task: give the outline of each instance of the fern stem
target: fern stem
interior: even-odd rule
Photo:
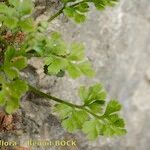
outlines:
[[[62,13],[66,6],[64,5],[60,10],[48,19],[48,22],[50,22],[60,15]]]
[[[47,98],[59,103],[65,104],[71,107],[75,107],[81,109],[82,109],[82,106],[73,104],[68,102],[55,97],[47,94],[30,85],[28,85],[30,90],[38,95],[42,97]]]
[[[66,8],[67,4],[68,3],[64,4],[64,5],[61,9],[48,19],[48,22],[50,22],[54,20],[56,18],[61,14],[62,14],[64,9]],[[78,2],[71,5],[68,7],[74,7],[80,4],[85,2],[85,0]]]
[[[73,107],[84,110],[88,113],[95,117],[99,119],[102,119],[103,118],[103,114],[102,116],[99,116],[92,112],[86,108],[85,109],[84,105],[79,105],[73,104],[64,100],[57,98],[53,96],[49,95],[45,93],[30,85],[28,85],[30,90],[31,91],[44,98],[50,99],[56,102],[61,103],[67,105],[71,107]]]

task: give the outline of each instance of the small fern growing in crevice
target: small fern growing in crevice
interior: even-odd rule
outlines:
[[[21,98],[27,91],[31,91],[44,98],[52,100],[58,103],[55,107],[54,111],[58,113],[62,121],[62,126],[70,132],[77,131],[75,130],[80,129],[91,139],[96,139],[99,135],[106,136],[111,136],[122,135],[126,133],[125,124],[123,119],[117,114],[121,109],[121,105],[115,100],[106,101],[106,93],[101,84],[96,84],[88,88],[83,86],[79,88],[79,96],[82,101],[82,105],[76,105],[71,103],[44,93],[31,85],[27,81],[23,81],[20,72],[28,66],[27,60],[33,57],[38,57],[44,60],[43,73],[50,75],[54,75],[63,77],[66,72],[71,78],[75,79],[83,75],[90,77],[94,77],[95,73],[90,62],[85,55],[83,43],[72,43],[69,45],[64,41],[59,33],[53,32],[49,37],[44,35],[51,20],[52,21],[58,16],[63,13],[71,19],[78,23],[85,21],[87,12],[89,11],[89,7],[92,3],[98,10],[102,10],[107,6],[113,6],[118,0],[62,0],[62,8],[52,16],[46,20],[38,23],[35,22],[32,16],[34,9],[34,3],[30,0],[9,0],[6,2],[0,2],[0,74],[0,104],[8,114],[14,113],[19,107]]]

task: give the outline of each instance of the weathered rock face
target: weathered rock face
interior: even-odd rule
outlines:
[[[128,131],[127,136],[116,138],[110,138],[100,137],[97,141],[91,142],[86,139],[85,136],[79,133],[73,135],[66,132],[61,128],[59,120],[53,115],[51,115],[50,104],[44,100],[33,96],[22,101],[22,110],[20,114],[23,119],[23,123],[21,125],[21,130],[18,134],[2,135],[8,139],[14,139],[18,141],[23,145],[26,146],[25,141],[32,138],[36,140],[41,139],[47,139],[51,140],[60,139],[77,139],[78,145],[77,147],[67,148],[60,147],[40,148],[31,148],[35,150],[47,149],[52,150],[62,149],[97,150],[149,150],[150,132],[150,62],[150,0],[121,0],[118,6],[106,9],[104,12],[99,12],[94,9],[89,15],[87,22],[81,25],[77,25],[67,21],[63,18],[54,21],[50,27],[50,30],[56,30],[61,32],[66,40],[70,42],[75,40],[84,42],[87,50],[87,55],[92,62],[97,73],[96,77],[90,80],[83,77],[74,81],[66,76],[66,77],[58,79],[54,77],[44,76],[40,66],[41,60],[31,60],[32,66],[38,64],[37,71],[37,81],[33,83],[38,85],[45,91],[62,98],[66,99],[70,99],[75,103],[80,103],[76,93],[78,88],[81,84],[89,85],[96,82],[102,82],[109,94],[108,97],[112,97],[117,99],[122,103],[123,107],[122,115],[125,117]],[[33,80],[32,75],[30,79]]]
[[[150,134],[149,130],[150,126],[150,83],[149,81],[150,63],[150,1],[148,0],[121,0],[119,5],[115,8],[112,9],[108,8],[105,12],[92,11],[89,15],[88,21],[84,24],[76,27],[74,24],[65,23],[60,25],[61,30],[66,39],[69,40],[72,36],[71,40],[77,40],[85,42],[87,50],[87,54],[90,59],[93,63],[95,68],[96,68],[97,74],[95,78],[89,81],[89,80],[84,78],[76,81],[73,81],[67,78],[58,82],[53,90],[55,94],[61,95],[66,96],[76,101],[76,97],[73,93],[80,84],[89,84],[93,82],[102,82],[104,86],[105,86],[111,97],[117,98],[123,105],[123,109],[122,113],[126,119],[128,133],[125,137],[108,139],[100,137],[96,142],[92,142],[81,140],[79,140],[82,147],[81,149],[96,150],[148,150],[150,145],[149,143],[150,139]],[[61,90],[65,88],[65,91]]]

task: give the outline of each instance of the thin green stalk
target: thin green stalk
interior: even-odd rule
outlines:
[[[64,5],[60,10],[48,19],[48,22],[50,22],[60,15],[62,13],[66,6]]]
[[[48,19],[48,22],[50,22],[54,20],[56,18],[62,13],[64,12],[62,11],[66,8],[67,4],[64,4],[64,5],[61,9]],[[78,2],[71,5],[68,7],[74,7],[80,4],[85,2],[85,0]]]
[[[61,99],[55,97],[47,94],[30,85],[28,85],[30,90],[40,96],[44,98],[50,99],[56,102],[61,103],[67,105],[71,107],[73,107],[84,110],[88,113],[95,117],[99,119],[102,119],[103,117],[104,116],[99,116],[95,114],[86,108],[82,105],[76,105]]]
[[[68,102],[55,97],[47,94],[30,85],[29,86],[30,90],[38,95],[42,97],[47,98],[59,103],[65,104],[71,107],[75,107],[81,109],[82,109],[82,106],[73,104]]]

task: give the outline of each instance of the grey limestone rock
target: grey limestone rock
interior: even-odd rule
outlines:
[[[101,82],[109,93],[108,98],[111,97],[118,99],[122,103],[123,107],[122,114],[126,120],[128,134],[122,137],[109,138],[101,137],[95,141],[88,141],[82,133],[69,134],[61,127],[60,122],[57,116],[53,115],[51,109],[51,103],[38,97],[31,96],[31,98],[27,97],[22,100],[22,111],[20,113],[24,119],[22,125],[22,132],[19,136],[13,135],[6,136],[12,139],[16,139],[23,145],[28,138],[41,139],[48,138],[46,139],[72,138],[77,140],[78,146],[73,149],[86,150],[149,150],[150,144],[150,77],[149,73],[150,67],[150,0],[121,0],[117,6],[113,8],[108,8],[102,12],[97,11],[92,7],[87,20],[83,25],[77,25],[72,22],[67,20],[62,16],[55,20],[50,27],[49,30],[53,30],[60,31],[68,42],[75,41],[80,41],[84,42],[86,49],[86,54],[93,64],[93,66],[97,72],[96,77],[90,80],[84,77],[76,80],[72,80],[66,76],[63,78],[50,77],[44,75],[40,67],[36,68],[38,79],[36,84],[44,91],[65,99],[70,100],[75,103],[80,103],[80,101],[76,94],[77,90],[80,85],[89,85],[96,82]],[[52,147],[47,149],[51,150],[64,149],[68,149],[63,147]],[[30,60],[38,64],[43,62],[40,60],[34,61]],[[40,148],[36,147],[35,150],[44,150],[47,148]],[[73,148],[67,148],[70,150]]]

